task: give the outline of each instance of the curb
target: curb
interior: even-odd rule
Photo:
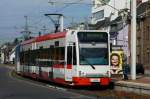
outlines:
[[[131,82],[122,81],[118,81],[116,82],[115,83],[115,90],[120,91],[133,92],[133,93],[142,94],[150,95],[150,84],[145,84],[141,83],[143,84],[139,83]]]

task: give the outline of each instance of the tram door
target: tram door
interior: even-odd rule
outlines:
[[[76,62],[76,49],[75,44],[71,43],[71,45],[70,43],[68,47],[67,45],[67,61],[65,67],[65,80],[68,81],[72,81],[73,71],[73,67]]]

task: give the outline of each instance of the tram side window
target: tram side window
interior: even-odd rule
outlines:
[[[39,50],[35,50],[35,54],[34,52],[35,56],[35,60],[33,61],[35,61],[35,65],[37,65],[37,59],[39,59]]]
[[[55,47],[54,50],[54,64],[58,64],[61,59],[61,51],[60,47]]]
[[[29,64],[30,66],[34,66],[35,64],[36,55],[35,52],[36,54],[35,50],[30,50],[29,53],[29,57],[30,55],[29,60]]]
[[[44,56],[45,59],[49,59],[50,57],[49,52],[50,54],[49,48],[46,48],[44,52],[45,55]],[[50,66],[52,64],[48,61],[46,61],[44,65],[46,66]]]
[[[73,47],[69,46],[67,48],[67,64],[72,64],[72,48]]]
[[[59,58],[60,60],[64,60],[65,52],[65,48],[64,47],[60,47],[59,49],[60,53],[59,51],[60,55]]]
[[[39,58],[42,59],[43,59],[43,48],[40,48],[39,51]]]
[[[40,59],[49,59],[49,49],[47,48],[44,49],[43,47],[41,50],[40,48]],[[48,61],[40,61],[40,63],[38,63],[42,66],[46,66],[45,67],[49,66]]]
[[[77,47],[73,46],[73,65],[74,65],[78,64],[76,62],[76,48]]]
[[[59,63],[63,65],[64,65],[65,61],[65,47],[59,47],[59,58],[60,62]]]
[[[73,65],[76,65],[76,47],[75,46],[72,47],[72,46],[69,46],[67,47],[67,64],[72,64],[72,61],[73,61]],[[72,57],[72,56],[74,56]],[[73,59],[72,59],[73,58]]]
[[[47,51],[48,50],[44,49],[42,51],[42,57],[43,59],[47,59]]]
[[[30,67],[32,64],[32,60],[33,56],[32,55],[32,51],[29,51],[29,63]]]
[[[55,52],[55,60],[59,60],[59,54],[60,56],[59,51],[59,47],[56,47]]]
[[[52,65],[55,63],[53,62],[54,58],[54,46],[51,46],[50,49],[51,51],[50,58],[52,61],[51,60],[51,65]]]
[[[24,53],[22,51],[20,54],[20,62],[22,66],[24,63]]]
[[[36,59],[43,59],[43,48],[41,46],[40,49],[37,50],[38,58]],[[42,62],[38,60],[38,65],[42,66]]]
[[[24,59],[25,65],[28,65],[29,58],[28,51],[25,51],[24,54]]]
[[[20,52],[22,53],[21,64],[24,65],[25,65],[25,52]]]
[[[35,50],[35,65],[38,65],[38,60],[36,60],[40,58],[39,55],[40,57],[39,53],[39,50],[37,50],[39,49]]]
[[[56,64],[59,62],[57,61],[55,60],[58,60],[59,57],[58,56],[59,52],[58,54],[59,49],[56,47],[55,49],[54,47],[53,59],[53,63]]]
[[[31,60],[31,55],[30,48],[27,52],[27,58],[26,56],[27,60],[27,65],[29,66],[31,63],[30,64]]]
[[[35,65],[36,53],[35,49],[34,51],[33,49],[30,53],[30,65]]]

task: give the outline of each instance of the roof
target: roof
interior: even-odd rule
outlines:
[[[95,24],[88,24],[90,30],[99,30],[104,27],[106,27],[110,25],[110,18],[106,17],[105,18],[104,20],[97,21],[97,23]]]
[[[60,32],[51,34],[47,34],[42,36],[40,36],[36,38],[36,42],[41,42],[42,41],[55,39],[60,38],[62,38],[66,36],[66,31],[64,32]]]
[[[29,44],[35,42],[36,38],[34,38],[21,42],[21,45],[24,45]]]
[[[148,2],[143,2],[145,3],[141,3],[137,8],[137,15],[140,15],[146,11],[147,6]]]
[[[66,31],[64,32],[59,32],[50,34],[46,34],[41,36],[35,37],[33,38],[22,42],[21,45],[24,45],[36,42],[39,42],[49,40],[60,38],[62,38],[66,36]]]

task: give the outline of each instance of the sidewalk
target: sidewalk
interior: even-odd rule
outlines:
[[[117,79],[115,77],[115,82],[114,80],[115,84],[115,90],[119,91],[134,92],[132,93],[145,94],[150,95],[150,76],[144,75],[137,75],[137,79],[135,80],[131,80],[131,77],[129,77],[129,80],[125,80]]]

